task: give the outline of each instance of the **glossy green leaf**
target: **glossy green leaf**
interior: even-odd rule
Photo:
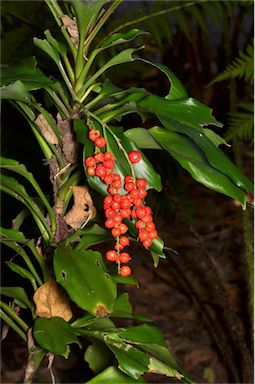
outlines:
[[[57,40],[52,36],[50,31],[48,30],[47,29],[44,33],[47,39],[51,46],[52,46],[62,55],[66,55],[67,53],[67,49],[66,45],[62,42]]]
[[[96,224],[92,225],[94,226],[88,228],[84,228],[84,229],[79,231],[80,240],[75,248],[76,250],[80,250],[89,248],[94,245],[113,239],[109,231],[107,231],[102,227]]]
[[[253,185],[247,177],[228,159],[222,151],[218,148],[208,139],[206,135],[189,126],[176,122],[164,117],[159,117],[159,118],[164,127],[170,131],[179,132],[179,133],[188,135],[203,151],[209,163],[215,168],[226,175],[235,183],[237,187],[241,188],[247,191],[253,192]]]
[[[111,315],[113,317],[127,317],[132,314],[132,307],[129,301],[128,293],[124,293],[116,298]]]
[[[12,262],[6,262],[6,263],[11,270],[19,275],[24,278],[29,279],[35,289],[36,285],[35,279],[31,272],[30,272],[24,268],[17,264]]]
[[[121,284],[125,284],[134,285],[138,286],[138,281],[132,276],[122,276],[118,274],[111,275],[112,278],[115,283]]]
[[[48,41],[44,39],[44,40],[36,38],[33,39],[34,44],[44,52],[58,65],[59,65],[60,61],[60,59],[58,51],[55,47],[51,45]]]
[[[64,356],[67,360],[70,350],[69,344],[76,343],[81,348],[82,345],[76,336],[74,330],[69,323],[68,323],[63,319],[59,317],[53,317],[48,319],[46,318],[37,318],[35,321],[33,331],[33,335],[36,341],[40,347],[46,350],[55,354]]]
[[[116,285],[110,276],[106,271],[101,254],[99,252],[80,250],[81,251],[73,250],[71,247],[59,246],[55,252],[54,261],[54,268],[56,279],[68,293],[70,298],[81,308],[82,308],[94,315],[103,316],[112,311],[113,306],[116,296]]]
[[[156,141],[153,137],[148,129],[142,128],[132,128],[124,132],[124,135],[129,139],[133,141],[139,148],[144,149],[162,149],[162,148]]]
[[[0,227],[0,237],[9,238],[13,240],[13,241],[17,240],[18,241],[27,241],[23,233],[17,230]]]
[[[129,342],[133,342],[136,344],[157,344],[166,347],[166,344],[163,337],[161,332],[160,331],[157,327],[145,324],[141,325],[140,325],[133,327],[127,328],[117,334],[123,339],[123,340]]]
[[[213,190],[238,200],[244,205],[245,203],[245,193],[240,189],[224,174],[211,166],[207,160],[203,152],[197,144],[192,141],[189,137],[168,131],[162,128],[152,128],[151,133],[161,146],[172,155],[180,164],[184,168],[191,174],[194,179],[209,188]]]
[[[25,85],[20,81],[18,80],[13,83],[6,86],[1,87],[0,90],[0,97],[1,99],[5,99],[19,101],[26,104],[31,104],[32,100],[31,96],[27,91]]]
[[[222,128],[222,124],[217,121],[212,115],[212,109],[203,104],[195,99],[191,98],[175,101],[167,100],[155,95],[151,95],[137,102],[138,106],[156,114],[158,116],[164,116],[171,119],[188,125],[192,127],[200,129],[202,133],[202,126],[211,124]]]
[[[35,66],[31,66],[23,64],[15,67],[5,67],[1,69],[1,84],[6,86],[11,83],[18,81],[21,81],[26,91],[31,91],[50,86],[52,86],[53,82],[52,80],[43,74],[41,70],[40,70]]]
[[[111,336],[112,337],[108,340],[106,342],[108,346],[114,354],[118,361],[118,368],[123,372],[132,378],[137,379],[146,372],[148,371],[148,369],[150,358],[147,354],[143,352],[129,344],[122,342],[120,338]]]
[[[187,91],[182,83],[172,71],[166,66],[162,64],[150,62],[150,61],[139,58],[137,60],[144,62],[151,65],[155,67],[165,74],[166,75],[168,79],[170,84],[170,88],[169,92],[165,97],[165,99],[170,100],[176,100],[187,99],[188,97]]]
[[[112,47],[117,45],[131,41],[137,37],[137,36],[142,34],[146,34],[147,33],[142,30],[136,29],[132,29],[127,32],[123,33],[116,33],[107,38],[99,47],[99,49],[104,48]]]
[[[28,298],[26,293],[24,289],[20,287],[1,287],[1,292],[0,290],[1,295],[2,295],[13,298],[13,299],[18,300],[20,306],[24,308],[33,308],[33,304],[32,303]]]
[[[126,375],[116,368],[114,367],[108,367],[107,369],[92,379],[85,383],[88,384],[129,384],[144,383],[144,380],[140,378],[136,380]]]
[[[105,344],[100,341],[96,340],[94,340],[92,344],[87,348],[84,357],[85,361],[87,362],[90,368],[91,369],[92,369],[94,373],[98,373],[102,371],[107,367],[110,365],[112,358],[108,348]]]
[[[206,128],[205,127],[204,132],[205,134],[208,138],[214,145],[218,147],[218,146],[223,144],[229,147],[231,146],[220,136],[210,129]]]

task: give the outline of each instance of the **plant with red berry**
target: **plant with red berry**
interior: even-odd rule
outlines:
[[[96,59],[104,51],[133,40],[144,32],[137,29],[104,37],[101,41],[95,41],[101,29],[120,2],[116,0],[105,6],[105,1],[79,0],[64,3],[53,0],[45,0],[63,35],[63,40],[54,38],[50,31],[45,31],[46,40],[34,38],[34,44],[50,57],[58,68],[61,80],[48,77],[38,69],[35,60],[28,61],[15,68],[2,69],[2,98],[10,100],[22,113],[32,130],[49,167],[53,193],[49,198],[26,167],[15,160],[2,158],[1,167],[4,171],[1,182],[1,189],[25,206],[13,221],[13,228],[1,228],[1,242],[14,253],[6,265],[9,269],[30,282],[33,291],[14,286],[2,288],[2,294],[12,300],[11,305],[1,301],[1,318],[27,343],[29,356],[24,382],[29,383],[43,359],[56,355],[69,356],[71,343],[86,348],[85,360],[97,376],[87,383],[140,382],[144,372],[159,373],[191,384],[191,381],[169,352],[160,332],[156,327],[146,324],[123,328],[116,327],[113,321],[116,316],[136,320],[127,294],[117,295],[117,283],[137,284],[131,270],[131,261],[135,272],[135,259],[127,247],[136,242],[151,252],[155,266],[164,256],[164,243],[157,232],[151,208],[145,200],[150,189],[161,190],[161,178],[141,150],[148,148],[166,151],[199,182],[214,190],[237,200],[245,207],[247,191],[253,191],[251,183],[231,162],[215,144],[220,138],[203,126],[209,125],[222,126],[212,115],[211,109],[187,95],[184,86],[168,68],[160,64],[149,63],[164,73],[169,81],[170,88],[166,97],[159,97],[142,88],[121,89],[103,77],[109,68],[136,60],[146,61],[133,55],[141,48],[125,48],[98,67]],[[157,119],[158,125],[150,128],[134,128],[124,131],[120,123],[123,116],[134,112],[146,119],[152,116]],[[86,184],[101,195],[104,214],[97,214]],[[23,222],[29,213],[37,229],[23,227]],[[10,171],[25,178],[30,187],[27,191],[21,181],[10,176]],[[103,257],[96,247],[102,242],[113,243],[107,248]],[[82,174],[78,143],[82,144],[83,158],[86,182]],[[104,354],[106,347],[110,355],[96,364],[92,357]],[[36,194],[36,199],[29,194],[32,189]],[[30,311],[23,321],[23,311]]]

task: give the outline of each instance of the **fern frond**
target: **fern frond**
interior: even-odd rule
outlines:
[[[254,128],[254,102],[241,102],[236,104],[237,111],[230,113],[229,112],[228,129],[224,139],[228,140],[239,139],[253,142]]]
[[[231,78],[244,78],[244,80],[252,82],[254,78],[254,40],[247,47],[245,52],[239,51],[239,56],[234,59],[232,63],[228,65],[224,71],[218,75],[216,77],[210,84],[210,85],[214,83],[219,82]]]

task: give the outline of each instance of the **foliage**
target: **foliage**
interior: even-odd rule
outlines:
[[[2,295],[13,299],[12,306],[1,301],[1,318],[21,337],[30,344],[32,338],[27,329],[33,328],[34,347],[29,349],[29,361],[33,361],[33,370],[26,373],[32,376],[47,352],[68,358],[72,342],[82,348],[85,339],[91,343],[86,352],[85,359],[96,375],[90,382],[141,382],[144,372],[160,373],[187,383],[192,382],[170,353],[159,330],[152,325],[141,324],[127,328],[117,328],[113,321],[115,317],[132,319],[141,323],[147,321],[134,314],[127,295],[117,296],[118,283],[137,284],[136,280],[130,275],[131,267],[119,265],[128,263],[121,241],[127,245],[140,239],[144,247],[150,251],[155,265],[164,257],[164,243],[155,228],[150,208],[144,200],[150,189],[162,190],[161,178],[140,148],[165,150],[196,180],[206,186],[239,201],[245,210],[247,192],[253,189],[252,184],[218,147],[222,139],[207,128],[208,125],[223,126],[213,116],[210,108],[188,95],[180,80],[165,66],[149,62],[137,56],[143,46],[134,44],[144,33],[136,28],[123,33],[114,33],[101,43],[96,42],[97,35],[119,4],[119,0],[113,2],[76,0],[70,4],[51,0],[45,0],[59,28],[62,38],[53,35],[50,30],[45,30],[45,38],[34,38],[34,44],[52,60],[59,75],[47,77],[38,67],[35,59],[29,59],[15,67],[7,67],[2,70],[1,98],[11,102],[22,114],[30,127],[49,166],[53,194],[48,196],[28,168],[14,159],[1,158],[2,177],[1,190],[25,206],[14,220],[12,228],[1,228],[1,244],[14,251],[16,257],[6,262],[9,269],[31,283],[33,294],[20,287],[3,287]],[[122,89],[107,79],[107,70],[134,61],[154,66],[165,75],[170,85],[166,97],[160,97],[142,88]],[[84,180],[84,175],[89,186],[104,197],[104,207],[107,218],[114,222],[105,226],[112,229],[111,234],[103,228]],[[148,129],[139,127],[124,131],[122,125],[122,117],[132,113],[138,114],[144,121],[152,117],[159,124]],[[110,250],[113,260],[106,251],[106,260],[115,262],[117,269],[105,264],[101,253],[89,248],[112,241],[112,234],[116,241],[115,250]],[[103,62],[99,69],[94,66],[95,58],[117,46],[119,50],[117,54]],[[17,312],[17,306],[32,312],[28,325]],[[28,215],[33,218],[37,228],[28,228],[23,224]],[[80,150],[78,142],[82,144],[84,174],[79,156]],[[51,316],[53,305],[58,307],[58,316]],[[120,208],[119,203],[128,204],[128,208]],[[101,356],[96,365],[93,356]],[[118,188],[114,182],[113,175],[117,176]],[[107,359],[102,358],[104,351],[108,351]],[[135,47],[127,48],[126,43],[132,43]],[[42,95],[51,102],[45,104]],[[110,182],[106,182],[106,175],[110,177]],[[72,312],[74,305],[79,309]]]

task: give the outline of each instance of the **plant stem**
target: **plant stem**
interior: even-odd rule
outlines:
[[[25,332],[22,331],[9,316],[7,316],[4,311],[0,309],[0,318],[16,332],[24,341],[27,341],[27,338]]]
[[[43,281],[46,282],[49,278],[49,271],[45,263],[45,262],[42,257],[38,252],[35,245],[33,240],[31,240],[27,243],[27,247],[28,246],[35,257],[37,261],[40,266],[43,273]]]
[[[60,114],[62,111],[63,116],[61,117],[64,117],[68,119],[70,117],[70,113],[69,112],[64,104],[52,89],[51,89],[47,87],[46,90],[55,103],[59,109]]]
[[[27,332],[29,328],[27,324],[16,314],[12,308],[7,305],[7,304],[0,300],[0,306],[10,318],[18,324],[23,330],[23,331]]]

